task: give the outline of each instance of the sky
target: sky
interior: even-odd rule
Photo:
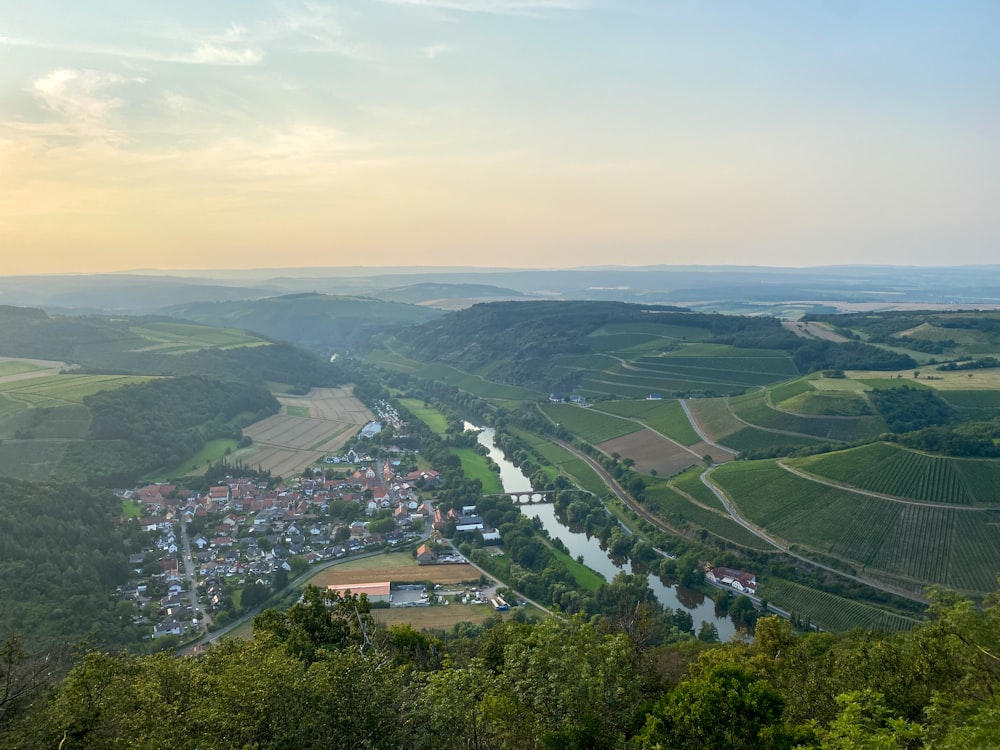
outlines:
[[[992,0],[313,0],[172,0],[0,0],[0,274],[215,268],[378,266],[557,267],[660,264],[809,266],[854,263],[925,265],[996,263],[1000,257],[1000,5]]]

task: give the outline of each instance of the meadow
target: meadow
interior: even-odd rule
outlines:
[[[413,416],[421,421],[434,433],[438,435],[444,435],[447,429],[447,420],[444,414],[433,407],[425,405],[423,400],[411,398],[398,398],[399,403],[410,412]]]
[[[466,477],[470,479],[477,479],[481,481],[484,493],[489,494],[503,493],[503,487],[497,474],[490,469],[485,457],[476,452],[474,448],[450,448],[451,452],[458,457],[461,462],[462,470]]]

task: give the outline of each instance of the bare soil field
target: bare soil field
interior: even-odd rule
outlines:
[[[694,453],[668,440],[647,428],[631,434],[600,443],[597,447],[608,455],[616,453],[634,460],[636,469],[643,473],[648,473],[652,470],[663,476],[671,476],[699,462],[703,452]]]
[[[371,413],[353,394],[349,386],[335,389],[314,389],[306,396],[279,396],[278,401],[284,405],[283,413],[270,417],[244,429],[244,433],[253,439],[255,445],[245,453],[239,453],[238,458],[248,465],[258,466],[279,476],[288,476],[300,472],[326,455],[337,452],[354,437],[358,429],[374,417]],[[308,410],[309,417],[291,416],[286,413],[288,405]]]
[[[481,573],[469,564],[419,565],[407,552],[387,555],[381,555],[351,563],[335,565],[317,574],[309,583],[322,588],[332,585],[346,585],[352,583],[427,581],[444,584],[454,584],[466,582],[478,582]]]

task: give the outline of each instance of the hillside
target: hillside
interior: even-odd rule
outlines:
[[[418,324],[438,318],[443,312],[429,307],[388,300],[379,300],[363,297],[303,293],[255,300],[199,302],[165,308],[163,312],[172,317],[213,326],[237,328],[262,334],[267,337],[319,348],[324,352],[350,349],[365,345],[368,339],[387,328]]]

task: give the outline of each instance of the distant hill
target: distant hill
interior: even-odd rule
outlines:
[[[371,294],[375,298],[387,301],[402,302],[449,310],[460,309],[481,302],[523,299],[528,295],[513,289],[484,284],[461,283],[457,284],[427,282],[388,289]]]
[[[219,302],[201,302],[165,308],[163,312],[175,318],[212,325],[241,328],[271,337],[321,349],[325,352],[353,348],[364,344],[369,337],[388,328],[421,323],[440,317],[443,313],[428,307],[362,297],[344,296],[304,293],[254,300]]]

